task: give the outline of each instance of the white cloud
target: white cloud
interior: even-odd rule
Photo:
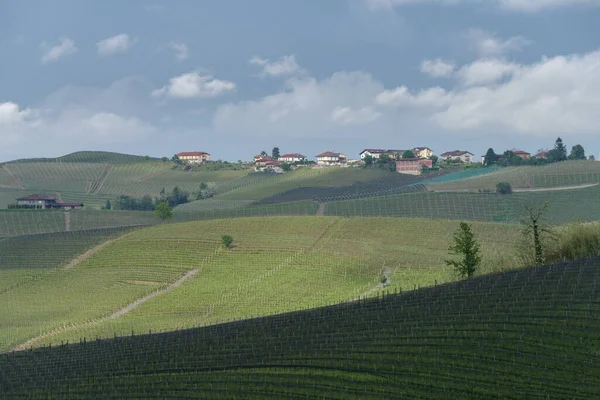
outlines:
[[[126,34],[118,34],[118,35],[102,40],[96,43],[98,55],[103,56],[125,53],[134,46],[137,40],[132,38]]]
[[[152,92],[154,97],[189,98],[203,98],[216,97],[225,93],[234,91],[236,87],[235,83],[228,81],[215,79],[209,75],[202,75],[195,71],[174,77],[169,80],[169,84]]]
[[[499,56],[516,51],[520,51],[525,47],[531,44],[531,41],[522,36],[515,36],[504,40],[499,38],[495,35],[479,29],[470,29],[466,35],[471,47],[481,56]]]
[[[61,58],[68,55],[76,53],[78,50],[73,40],[69,38],[64,37],[60,39],[60,43],[54,46],[50,46],[46,43],[42,43],[41,47],[45,50],[41,60],[42,64],[45,64],[56,61]]]
[[[236,133],[245,132],[259,136],[266,135],[287,135],[300,138],[332,136],[345,137],[352,135],[365,135],[360,125],[378,123],[381,115],[373,103],[373,98],[384,89],[382,84],[376,81],[368,74],[361,72],[339,72],[324,80],[320,81],[312,77],[288,79],[282,91],[262,98],[258,100],[225,104],[219,107],[214,117],[214,129],[218,132]]]
[[[445,5],[468,4],[479,4],[490,5],[511,11],[520,12],[535,12],[543,10],[569,6],[592,6],[600,4],[600,0],[365,0],[367,4],[372,10],[385,9],[389,9],[398,6],[402,6],[418,4],[434,4]]]
[[[492,84],[511,76],[520,71],[520,66],[516,64],[507,62],[499,59],[481,59],[464,66],[457,72],[457,76],[461,81],[463,85],[468,86]]]
[[[447,106],[452,101],[452,94],[447,92],[445,89],[439,87],[435,87],[422,90],[415,94],[411,93],[406,86],[401,86],[394,89],[384,91],[378,94],[375,98],[376,104],[386,106],[407,107],[409,106],[414,107],[437,108]]]
[[[188,47],[185,43],[175,42],[170,42],[167,46],[174,51],[174,54],[177,61],[183,61],[189,58],[189,51]]]
[[[249,64],[259,66],[262,68],[261,75],[266,76],[271,76],[276,77],[293,75],[303,71],[302,70],[295,59],[295,55],[286,55],[274,61],[267,60],[256,56],[249,60]]]
[[[452,63],[441,59],[437,59],[435,60],[426,60],[422,62],[420,68],[421,72],[435,78],[448,77],[452,75],[456,66]]]

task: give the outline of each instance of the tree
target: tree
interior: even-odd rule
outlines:
[[[453,267],[455,271],[459,273],[463,277],[469,278],[472,277],[482,260],[482,256],[480,254],[480,245],[475,239],[474,234],[472,233],[470,225],[465,222],[460,222],[459,228],[454,235],[454,245],[449,247],[449,251],[450,255],[454,255],[462,257],[459,261],[453,260],[445,260],[446,265]]]
[[[181,161],[177,155],[176,153],[171,159],[171,161],[177,164],[181,164]]]
[[[363,161],[365,162],[365,166],[372,166],[374,161],[372,156],[370,155],[368,155],[364,157]]]
[[[291,164],[289,163],[284,163],[281,165],[281,169],[284,171],[290,171],[291,169]]]
[[[496,192],[500,194],[512,194],[512,188],[509,182],[500,182],[496,184]]]
[[[567,159],[567,152],[566,147],[560,137],[559,136],[555,142],[554,148],[548,152],[548,157],[551,162],[556,162],[563,161]]]
[[[163,222],[164,220],[172,218],[173,214],[172,212],[172,208],[170,204],[166,202],[160,202],[156,207],[154,213],[155,218],[160,218]]]
[[[584,160],[586,159],[584,147],[579,144],[576,145],[571,148],[571,152],[568,158],[572,160]]]
[[[280,151],[278,147],[274,147],[272,151],[272,157],[275,161],[276,160],[280,157]]]
[[[489,148],[486,153],[484,157],[484,160],[483,165],[488,167],[496,163],[498,157],[492,148]]]
[[[540,265],[544,263],[544,242],[553,235],[550,225],[542,221],[544,216],[549,207],[547,202],[543,206],[539,207],[529,206],[525,206],[526,215],[522,221],[523,226],[522,233],[524,239],[523,243],[529,244],[533,244],[533,258],[535,265]],[[528,246],[530,251],[531,248]]]
[[[591,161],[595,161],[595,156],[593,155],[591,155],[587,158]]]
[[[407,150],[403,152],[402,158],[414,158],[416,157],[413,151],[411,150]]]
[[[168,157],[162,157],[161,160],[164,164],[165,163],[169,161]]]
[[[107,210],[111,210],[112,206],[110,200],[107,199],[104,207]]]
[[[432,166],[436,166],[439,159],[438,156],[434,155],[433,155],[428,158],[431,160],[432,160]]]
[[[221,238],[221,242],[226,249],[227,247],[227,249],[231,248],[233,240],[233,237],[229,235],[222,235]]]

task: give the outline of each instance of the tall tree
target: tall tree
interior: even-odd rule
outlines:
[[[576,160],[584,160],[586,159],[584,147],[579,144],[576,145],[571,148],[571,152],[569,156],[569,159]]]
[[[459,228],[454,235],[454,245],[449,247],[449,251],[450,255],[460,256],[461,260],[445,260],[445,262],[448,266],[452,266],[462,277],[470,278],[474,274],[482,260],[482,257],[480,253],[480,245],[476,240],[469,224],[465,222],[460,222]]]
[[[107,199],[105,205],[105,209],[107,210],[111,210],[112,206],[110,201],[111,200]]]
[[[558,137],[556,141],[553,149],[549,151],[549,157],[550,161],[555,162],[563,161],[567,159],[567,150],[565,145],[560,137]]]
[[[272,151],[272,158],[276,160],[280,157],[280,151],[278,147],[274,147]]]
[[[489,148],[486,153],[484,157],[484,163],[483,161],[484,166],[490,166],[494,164],[497,161],[498,157],[492,148]]]

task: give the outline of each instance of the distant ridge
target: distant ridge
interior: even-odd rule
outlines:
[[[110,163],[114,164],[133,163],[148,161],[158,161],[161,159],[154,157],[125,154],[113,152],[97,151],[80,151],[58,157],[50,158],[31,158],[19,159],[7,162],[8,163],[55,162],[65,162],[102,163]]]

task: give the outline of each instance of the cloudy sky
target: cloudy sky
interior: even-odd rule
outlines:
[[[76,0],[44,1],[0,0],[0,161],[23,157],[55,156],[79,150],[103,150],[157,156],[192,150],[209,151],[215,158],[247,160],[260,151],[279,146],[282,152],[301,152],[311,157],[324,150],[342,151],[355,158],[363,148],[401,148],[429,145],[436,153],[462,148],[480,156],[490,145],[498,152],[512,147],[532,151],[551,146],[559,134],[569,147],[578,143],[597,156],[600,148],[600,0],[190,0],[168,1]]]

